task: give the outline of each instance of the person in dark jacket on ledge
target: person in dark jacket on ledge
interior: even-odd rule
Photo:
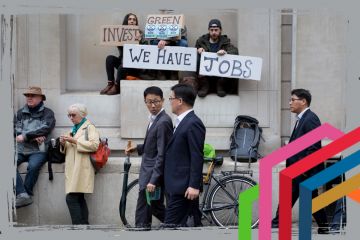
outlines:
[[[41,168],[47,160],[47,151],[50,141],[49,136],[52,130],[54,129],[56,121],[52,110],[44,106],[44,101],[46,100],[46,96],[42,92],[41,87],[31,86],[23,93],[26,98],[26,104],[22,108],[18,110],[14,120],[14,131],[17,149],[17,166],[20,166],[23,162],[28,162],[26,175],[24,181],[23,180],[18,170],[17,169],[16,184],[16,208],[24,207],[33,203],[32,196],[35,194],[33,189],[37,181]]]
[[[199,55],[203,52],[211,52],[216,53],[220,56],[227,54],[238,55],[238,50],[231,42],[227,35],[222,35],[222,28],[220,20],[216,19],[211,19],[208,26],[209,33],[202,35],[196,42],[195,48],[196,47]],[[198,75],[197,82],[198,87],[199,85],[198,94],[199,97],[205,97],[210,91],[211,87],[216,88],[216,92],[218,96],[223,97],[231,90],[231,87],[236,79],[232,79],[220,77],[214,77],[204,76]],[[200,56],[198,58],[198,74],[199,72],[200,60]]]

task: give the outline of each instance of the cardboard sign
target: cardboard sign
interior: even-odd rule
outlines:
[[[155,25],[162,25],[166,24],[171,25],[180,25],[181,28],[185,27],[184,26],[184,15],[182,14],[180,15],[148,15],[147,17],[146,24]]]
[[[197,49],[188,47],[175,47],[167,46],[160,50],[157,46],[147,45],[141,45],[125,44],[123,51],[123,67],[126,68],[154,69],[165,70],[196,71]]]
[[[162,39],[164,40],[172,38],[180,38],[181,36],[181,30],[180,25],[170,24],[160,24],[162,25],[147,24],[145,27],[145,38],[148,39]]]
[[[184,28],[184,15],[148,15],[146,22],[145,29],[145,38],[148,39],[160,39],[167,40],[165,39],[175,38],[180,39],[181,37],[181,28]]]
[[[100,45],[111,46],[121,46],[125,44],[134,44],[139,43],[141,36],[139,28],[139,26],[129,25],[104,25],[102,26],[101,27],[101,34]]]
[[[234,78],[238,78],[252,80],[261,80],[262,58],[245,56],[233,55],[227,54],[220,56],[215,53],[203,52],[201,55],[200,69],[199,71],[200,75],[217,76],[221,77]]]

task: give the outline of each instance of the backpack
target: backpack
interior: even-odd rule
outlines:
[[[60,150],[60,139],[59,137],[55,139],[53,139],[51,140],[51,144],[49,145],[47,154],[48,166],[49,180],[53,180],[53,174],[52,167],[52,163],[60,164],[65,162],[65,154],[61,153]]]
[[[262,132],[262,128],[257,124],[259,124],[258,120],[252,117],[244,115],[238,115],[235,120],[233,131],[230,137],[230,156],[232,160],[236,160],[240,162],[248,162],[250,168],[250,163],[257,161],[260,156],[258,153],[258,149]]]
[[[104,167],[107,162],[109,156],[111,151],[109,147],[108,146],[108,139],[106,138],[99,138],[100,143],[99,144],[97,151],[94,152],[90,154],[90,160],[94,168],[96,173],[103,167]],[[87,126],[85,133],[85,140],[88,140],[88,128]]]

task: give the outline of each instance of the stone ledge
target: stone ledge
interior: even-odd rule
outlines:
[[[100,170],[98,174],[113,173],[123,173],[124,169],[123,170],[123,165],[126,157],[110,157],[105,167]],[[233,171],[235,166],[235,162],[229,157],[225,157],[222,166],[216,167],[214,172],[227,171]],[[133,156],[135,157],[130,157],[131,166],[130,173],[139,174],[141,161],[141,157],[137,156]],[[53,163],[52,168],[54,173],[64,173],[64,164],[59,164]],[[241,162],[237,162],[237,170],[242,171],[249,170],[248,163]],[[253,172],[258,172],[259,166],[259,161],[250,164],[250,170],[255,171]],[[27,162],[25,162],[19,166],[19,172],[22,174],[26,173]],[[39,173],[48,173],[47,163],[46,162]],[[285,162],[283,162],[275,167],[276,171],[285,167]],[[205,173],[209,164],[210,163],[204,163],[203,173]]]

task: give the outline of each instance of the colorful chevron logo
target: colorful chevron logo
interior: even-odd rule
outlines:
[[[272,153],[260,160],[259,180],[259,184],[239,194],[239,205],[238,240],[251,240],[251,211],[253,202],[259,199],[259,239],[264,240],[271,240],[272,178],[272,168],[283,161],[326,137],[333,141],[324,147],[285,169],[280,172],[279,199],[279,224],[279,240],[291,240],[292,205],[291,196],[293,179],[337,154],[360,142],[360,127],[346,134],[327,123],[319,127]],[[300,194],[299,198],[301,211],[299,211],[299,240],[311,240],[311,232],[312,214],[343,197],[347,196],[353,200],[360,203],[360,173],[313,199],[312,198],[312,191],[344,173],[354,168],[360,164],[360,150],[300,183]]]

